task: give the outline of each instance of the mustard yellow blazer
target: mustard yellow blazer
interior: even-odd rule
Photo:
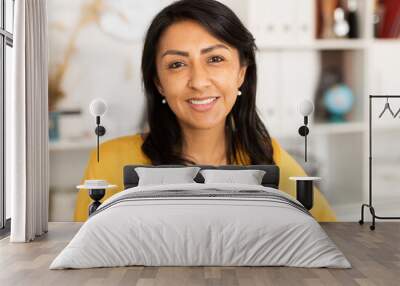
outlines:
[[[101,144],[101,155],[100,162],[97,162],[96,150],[91,150],[89,161],[84,174],[82,181],[89,179],[105,179],[111,184],[116,184],[119,188],[108,189],[105,196],[102,201],[114,194],[123,190],[123,167],[126,165],[140,164],[151,165],[150,159],[142,152],[141,148],[143,141],[141,134],[121,137],[107,141]],[[283,149],[275,139],[272,139],[273,153],[273,158],[276,164],[280,169],[280,176],[279,189],[295,197],[295,193],[296,185],[295,181],[289,180],[289,176],[305,176],[306,174],[302,167]],[[326,199],[318,189],[314,187],[314,205],[310,213],[319,221],[336,221],[336,216]],[[74,217],[75,221],[85,221],[88,216],[88,206],[92,203],[87,190],[82,189],[78,193]]]

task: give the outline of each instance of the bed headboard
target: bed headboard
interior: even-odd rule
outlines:
[[[194,165],[204,169],[212,169],[229,170],[252,169],[262,170],[267,171],[262,180],[262,185],[267,187],[271,187],[277,189],[279,185],[279,167],[275,165],[249,165],[245,166],[237,165],[224,165],[220,166],[204,165]],[[187,167],[184,165],[160,165],[156,166],[150,165],[126,165],[123,171],[124,185],[124,189],[135,187],[138,185],[139,177],[134,169],[137,167],[155,167],[159,168],[168,167],[168,168],[175,167]],[[200,173],[198,173],[194,180],[199,183],[204,183],[204,179]],[[194,166],[193,164],[189,166]]]

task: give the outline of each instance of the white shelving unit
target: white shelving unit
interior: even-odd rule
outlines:
[[[262,116],[273,137],[281,139],[285,147],[303,149],[299,144],[297,129],[303,121],[297,114],[285,114],[284,110],[295,111],[298,103],[302,98],[313,98],[316,94],[310,94],[308,85],[300,86],[296,90],[299,100],[292,96],[292,101],[281,99],[289,96],[281,86],[291,82],[284,79],[291,77],[290,72],[285,75],[285,59],[293,56],[300,58],[314,54],[341,54],[345,82],[352,88],[355,96],[355,104],[347,122],[343,123],[316,122],[312,120],[310,126],[311,134],[310,150],[313,150],[321,168],[319,173],[326,180],[322,180],[320,187],[336,210],[340,220],[358,220],[361,201],[365,202],[368,197],[368,94],[396,93],[400,95],[400,82],[397,77],[400,66],[400,40],[396,39],[385,40],[373,38],[373,18],[374,0],[357,0],[360,39],[315,39],[315,36],[304,35],[305,40],[299,40],[293,36],[291,41],[287,36],[277,35],[276,40],[263,37],[262,31],[284,31],[278,26],[287,27],[285,32],[296,29],[296,23],[314,29],[316,24],[298,16],[291,25],[287,17],[279,17],[280,11],[267,11],[274,7],[278,10],[284,8],[286,14],[295,9],[297,14],[310,15],[305,9],[311,9],[315,14],[316,0],[307,0],[293,1],[289,0],[277,1],[250,0],[247,7],[242,6],[241,17],[255,36],[257,43],[257,38],[261,38],[258,44],[258,57],[267,61],[270,65],[261,62],[259,76],[259,105]],[[376,128],[382,132],[392,133],[400,131],[400,122],[396,122],[392,119],[377,123]],[[278,112],[270,108],[271,104],[276,104],[279,111],[292,122],[297,120],[296,127],[282,128],[282,122],[285,118],[274,118]],[[304,68],[304,73],[319,74],[320,68],[314,64]],[[267,17],[273,14],[278,22],[273,29]],[[390,197],[385,196],[381,201],[390,201]],[[314,88],[317,81],[312,81]],[[265,71],[270,67],[273,71]],[[275,87],[273,81],[278,81]]]

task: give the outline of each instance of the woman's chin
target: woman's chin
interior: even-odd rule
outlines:
[[[191,124],[190,124],[192,129],[199,129],[203,130],[212,129],[216,128],[221,125],[221,120],[198,120],[195,122],[191,122]]]

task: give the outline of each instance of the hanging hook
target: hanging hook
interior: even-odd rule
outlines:
[[[380,115],[379,116],[380,119],[386,111],[387,109],[390,112],[394,119],[397,115],[398,113],[397,111],[396,116],[392,110],[391,111],[390,105],[388,99],[388,97],[386,97],[387,101],[385,104],[384,108]]]

